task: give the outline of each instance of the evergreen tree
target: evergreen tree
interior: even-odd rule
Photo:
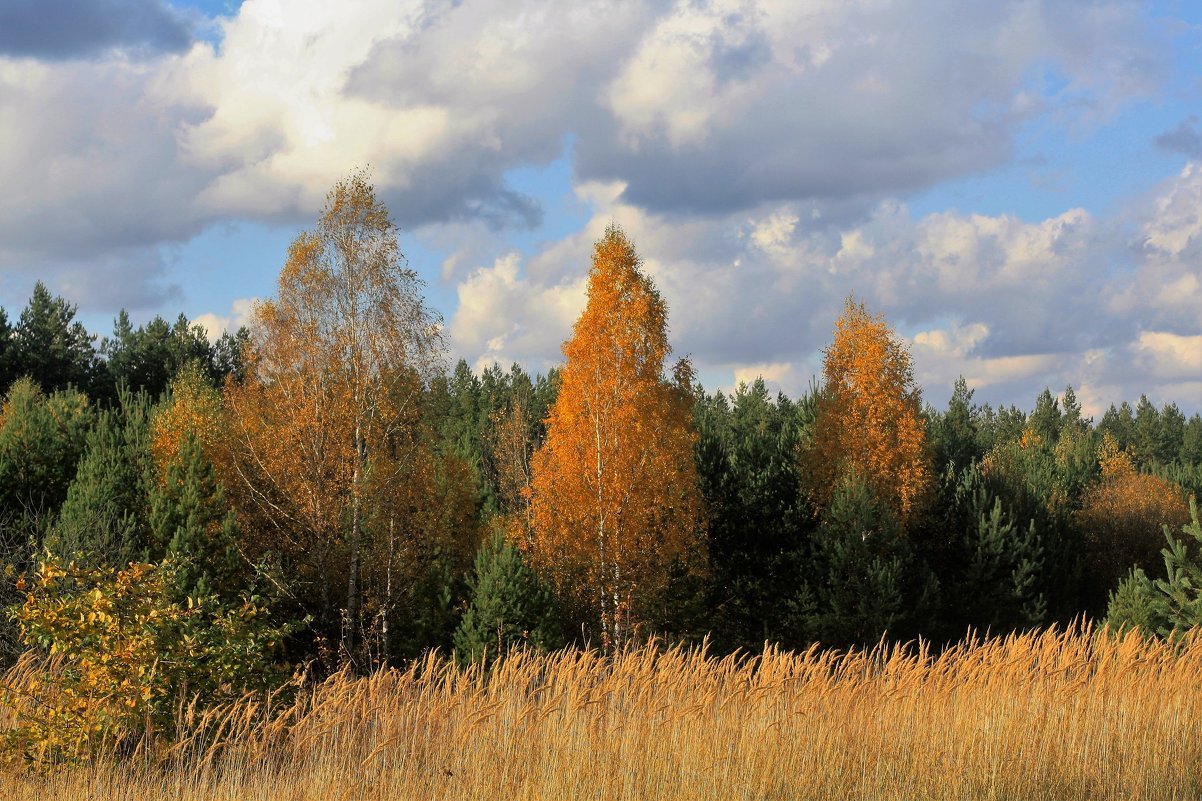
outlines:
[[[1141,395],[1135,409],[1134,426],[1134,439],[1132,447],[1138,465],[1147,465],[1157,461],[1161,461],[1161,428],[1160,414],[1156,408],[1149,400],[1146,395]]]
[[[969,389],[963,375],[957,379],[946,412],[931,416],[930,429],[930,440],[934,463],[938,470],[953,463],[957,469],[964,469],[980,457],[983,452],[980,447],[980,430],[977,422],[978,410],[972,402],[973,390]]]
[[[525,563],[519,551],[507,542],[499,531],[478,550],[473,571],[467,581],[470,592],[470,603],[454,636],[454,649],[461,661],[470,662],[485,658],[494,658],[513,647],[527,645],[548,651],[563,645],[562,633],[555,617],[550,593]]]
[[[709,628],[718,649],[758,648],[767,640],[779,641],[787,636],[786,608],[779,602],[796,588],[799,564],[813,527],[813,513],[804,499],[796,456],[804,427],[803,410],[782,395],[772,400],[762,379],[739,386],[730,401],[721,393],[697,399],[694,416],[699,433],[697,459],[699,476],[709,515],[707,527],[711,565],[708,584]]]
[[[87,447],[47,543],[48,547],[64,560],[73,559],[92,567],[121,566],[134,561],[141,561],[152,555],[149,522],[148,492],[152,484],[153,468],[149,444],[150,403],[144,394],[135,396],[125,393],[119,406],[102,412],[94,429],[89,433]]]
[[[1179,461],[1184,465],[1202,465],[1202,415],[1195,413],[1184,426],[1179,451]]]
[[[171,381],[185,365],[194,362],[200,363],[212,381],[214,377],[214,351],[207,341],[204,330],[200,325],[192,325],[182,313],[173,326],[158,315],[144,326],[134,329],[126,312],[122,309],[115,322],[113,337],[103,343],[102,349],[107,358],[108,379],[115,386],[123,386],[135,391],[143,390],[152,398],[157,398],[166,391]]]
[[[1135,568],[1111,595],[1107,622],[1111,627],[1138,626],[1147,632],[1166,636],[1202,625],[1202,565],[1197,557],[1202,543],[1202,529],[1196,500],[1190,499],[1190,521],[1180,528],[1192,542],[1177,538],[1166,524],[1163,528],[1169,546],[1162,551],[1166,578],[1152,580],[1141,570]]]
[[[1133,446],[1136,440],[1135,421],[1133,410],[1128,402],[1124,401],[1117,408],[1112,404],[1104,414],[1099,426],[1099,433],[1108,433],[1113,437],[1119,448],[1125,450]]]
[[[16,350],[14,332],[4,308],[0,308],[0,394],[6,393],[14,380],[18,377],[16,359],[17,354]]]
[[[854,476],[843,479],[822,516],[815,536],[810,571],[790,604],[791,616],[800,640],[814,640],[830,646],[871,645],[887,633],[896,636],[921,623],[932,607],[937,587],[925,565],[916,559],[892,508],[878,500],[867,483]]]
[[[39,281],[27,306],[22,312],[14,333],[16,353],[15,368],[17,374],[29,376],[47,392],[73,387],[86,392],[92,391],[96,371],[97,359],[92,337],[80,322],[75,320],[76,306],[59,297],[52,296],[48,289]]]
[[[76,472],[76,467],[85,449],[88,433],[96,419],[85,395],[75,390],[65,390],[45,396],[31,379],[23,378],[13,383],[5,398],[0,416],[0,517],[10,527],[17,520],[46,520],[58,512]]]
[[[1029,627],[1043,622],[1048,611],[1044,589],[1048,582],[1044,550],[1033,519],[1020,520],[991,491],[979,467],[972,465],[968,469],[954,473],[949,467],[942,480],[940,506],[945,511],[939,527],[947,534],[949,548],[941,563],[940,575],[944,607],[951,627],[947,634],[959,637],[968,626],[1004,631]]]
[[[212,463],[207,459],[199,442],[194,436],[187,436],[177,455],[167,464],[165,480],[151,489],[149,501],[149,522],[152,540],[158,552],[174,559],[179,567],[172,578],[178,598],[200,598],[215,596],[227,604],[235,601],[244,585],[242,573],[244,562],[238,551],[238,532],[234,513],[225,502],[223,490],[217,482]]]
[[[1045,388],[1037,399],[1035,408],[1028,420],[1028,428],[1044,443],[1051,445],[1056,443],[1059,437],[1062,421],[1062,416],[1058,400],[1051,393],[1049,389]]]
[[[1089,432],[1093,419],[1083,417],[1082,408],[1071,385],[1065,387],[1063,398],[1063,406],[1062,429],[1066,431],[1070,431],[1077,435],[1083,435]]]

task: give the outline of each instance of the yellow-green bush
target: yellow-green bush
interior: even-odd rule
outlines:
[[[16,725],[5,733],[10,759],[23,759],[38,765],[77,761],[104,750],[124,751],[151,745],[159,735],[171,735],[177,711],[192,701],[206,706],[239,697],[248,690],[266,690],[279,683],[286,671],[276,658],[289,627],[273,625],[260,598],[246,598],[238,605],[221,605],[213,598],[177,600],[172,592],[175,563],[131,564],[124,568],[84,568],[51,560],[41,564],[32,581],[20,583],[25,602],[11,613],[19,625],[22,643],[29,649],[21,670],[11,672],[0,701],[16,711]]]

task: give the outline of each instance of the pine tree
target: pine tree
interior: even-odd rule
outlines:
[[[16,353],[15,366],[17,374],[29,376],[47,392],[73,387],[84,392],[92,391],[97,365],[96,353],[92,337],[80,322],[75,320],[76,306],[59,297],[52,296],[48,289],[39,281],[28,304],[21,314],[14,332],[14,342]]]
[[[88,438],[87,450],[80,463],[47,544],[58,556],[92,566],[121,566],[151,556],[148,517],[148,494],[153,474],[149,436],[150,403],[145,395],[133,396],[125,393],[118,408],[103,411]]]
[[[888,632],[894,634],[922,619],[933,603],[935,589],[922,565],[916,561],[894,511],[877,497],[871,487],[853,474],[842,481],[821,517],[807,574],[789,604],[798,640],[814,640],[830,646],[872,645]]]
[[[1037,625],[1046,619],[1047,605],[1044,589],[1048,582],[1046,559],[1034,519],[1019,519],[989,487],[979,468],[973,464],[965,470],[945,473],[941,489],[943,514],[940,527],[950,539],[950,547],[941,576],[944,602],[951,626],[949,635],[960,636],[968,626],[1005,631]]]
[[[242,577],[244,561],[238,552],[238,531],[234,512],[226,504],[223,491],[216,479],[213,467],[195,436],[188,436],[174,459],[167,464],[165,479],[151,490],[149,502],[149,524],[152,538],[159,552],[174,559],[178,564],[173,580],[178,598],[202,598],[214,595],[227,604],[235,601],[244,584]]]
[[[708,587],[709,614],[706,625],[719,649],[760,648],[766,640],[780,641],[788,636],[787,613],[781,601],[795,590],[801,553],[815,526],[812,513],[803,495],[796,454],[804,428],[802,408],[782,395],[772,399],[764,382],[758,379],[750,385],[740,385],[730,400],[722,393],[697,399],[695,416],[700,437],[697,448],[698,471],[708,511],[708,547],[711,563]]]
[[[31,379],[21,378],[10,387],[0,411],[0,514],[8,524],[19,518],[46,520],[56,514],[64,500],[86,446],[88,434],[95,421],[95,415],[85,395],[75,390],[65,390],[45,396]]]
[[[1190,499],[1189,522],[1181,526],[1181,530],[1192,542],[1177,538],[1167,524],[1162,528],[1169,545],[1163,551],[1166,578],[1152,580],[1141,570],[1135,568],[1111,595],[1107,620],[1111,627],[1138,626],[1147,632],[1167,636],[1175,632],[1184,632],[1202,625],[1202,565],[1197,557],[1202,543],[1202,529],[1196,500]]]
[[[16,360],[17,354],[15,343],[14,332],[4,308],[0,308],[0,394],[6,393],[13,382],[18,376]]]
[[[959,471],[965,469],[982,455],[979,445],[980,433],[976,418],[978,411],[972,401],[973,390],[968,388],[965,378],[961,376],[956,380],[946,412],[933,417],[931,424],[931,449],[934,465],[941,469],[954,464]]]
[[[158,398],[185,366],[194,363],[200,366],[210,381],[215,380],[214,349],[208,342],[203,328],[192,324],[181,314],[174,325],[157,316],[147,324],[134,330],[126,313],[123,309],[115,322],[114,335],[103,343],[102,350],[107,358],[106,367],[109,380],[114,386],[123,386],[134,391],[143,390],[152,398]]]
[[[495,658],[515,646],[531,646],[544,650],[560,647],[563,643],[562,634],[555,616],[550,593],[523,560],[519,551],[506,541],[499,531],[477,553],[473,574],[468,579],[470,603],[454,635],[454,648],[461,661],[470,662],[485,658]]]
[[[1062,423],[1062,415],[1057,398],[1046,387],[1037,398],[1035,408],[1027,422],[1027,430],[1031,432],[1038,437],[1038,441],[1048,446],[1054,445],[1058,440]]]

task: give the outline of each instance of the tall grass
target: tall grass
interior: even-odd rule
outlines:
[[[341,675],[307,689],[289,707],[272,710],[254,699],[207,713],[181,711],[187,735],[157,767],[105,761],[44,776],[0,776],[0,797],[14,799],[204,799],[555,799],[1197,799],[1202,791],[1202,636],[1171,644],[1083,629],[970,641],[936,655],[920,646],[889,646],[843,654],[814,650],[799,654],[769,649],[754,658],[714,658],[701,650],[637,648],[607,658],[588,652],[509,656],[492,669],[460,668],[440,657],[358,679]]]

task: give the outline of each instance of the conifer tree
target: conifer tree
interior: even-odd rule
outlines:
[[[1004,631],[1036,625],[1043,622],[1047,613],[1047,601],[1044,592],[1048,579],[1044,549],[1033,519],[1019,519],[990,488],[979,467],[971,464],[966,470],[945,472],[941,491],[944,516],[939,525],[950,539],[950,550],[943,572],[943,598],[950,620],[952,637],[962,635],[966,627]]]
[[[933,603],[934,587],[922,566],[916,561],[894,511],[877,497],[868,483],[851,474],[835,490],[828,506],[822,513],[806,575],[802,577],[800,589],[789,602],[798,640],[817,641],[831,646],[871,645],[887,632],[898,635],[898,629],[922,620]]]
[[[1111,627],[1137,626],[1147,632],[1167,636],[1175,632],[1188,631],[1202,625],[1202,564],[1198,557],[1202,543],[1202,529],[1196,500],[1190,499],[1189,522],[1181,526],[1181,531],[1188,539],[1178,538],[1167,524],[1162,528],[1169,546],[1162,550],[1165,578],[1151,580],[1140,568],[1134,568],[1110,596],[1107,622]]]
[[[150,404],[146,396],[124,394],[119,407],[103,411],[88,438],[87,450],[82,459],[47,544],[58,556],[92,566],[123,566],[132,561],[139,561],[151,555],[148,521],[148,496],[153,474],[149,437]]]
[[[21,314],[14,331],[15,367],[17,375],[27,375],[47,392],[73,387],[84,392],[91,392],[96,372],[96,353],[93,343],[93,338],[79,321],[75,320],[76,306],[59,297],[52,296],[48,289],[39,281],[28,304]]]
[[[495,658],[514,646],[532,646],[546,651],[563,645],[562,635],[549,591],[525,563],[519,551],[505,540],[503,534],[498,531],[478,550],[473,573],[469,577],[470,603],[454,635],[455,651],[461,660],[471,662],[485,657]]]
[[[796,590],[802,552],[815,524],[802,490],[796,454],[803,431],[804,403],[794,403],[782,395],[772,399],[764,382],[758,379],[749,385],[740,385],[729,399],[722,393],[697,399],[695,415],[700,437],[697,449],[698,469],[708,513],[708,542],[711,561],[708,589],[710,613],[705,625],[718,648],[760,648],[766,640],[780,641],[788,636],[787,611],[780,600]]]
[[[14,344],[14,333],[6,312],[3,308],[0,308],[0,394],[5,394],[18,375],[15,361],[17,354]]]
[[[972,401],[973,393],[962,375],[956,381],[946,411],[933,417],[931,425],[931,448],[934,464],[941,469],[953,463],[958,470],[964,469],[983,455],[979,445],[980,433],[976,418],[978,411]]]
[[[66,390],[45,395],[31,379],[21,378],[10,387],[0,411],[0,515],[10,524],[18,518],[47,520],[58,511],[76,474],[77,465],[86,448],[88,433],[95,421],[95,415],[85,395],[77,390]]]
[[[214,595],[224,602],[234,602],[241,587],[240,576],[244,562],[238,551],[238,532],[234,513],[226,504],[223,491],[216,478],[213,467],[195,436],[188,435],[176,456],[167,464],[164,480],[151,489],[149,520],[151,533],[157,551],[176,560],[177,568],[172,578],[178,598],[202,598]]]

